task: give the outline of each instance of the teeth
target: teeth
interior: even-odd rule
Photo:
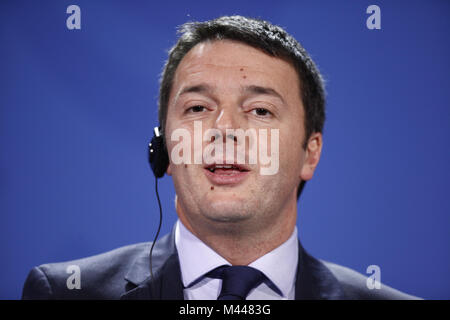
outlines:
[[[214,172],[216,168],[217,169],[235,169],[240,171],[240,169],[232,165],[216,165],[207,169],[211,172]]]

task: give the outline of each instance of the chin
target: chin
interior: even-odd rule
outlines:
[[[228,199],[226,200],[216,201],[212,201],[208,203],[207,207],[204,211],[207,218],[212,221],[219,222],[226,222],[231,223],[244,221],[249,219],[252,215],[248,210],[248,205],[243,204],[241,201],[231,201]]]

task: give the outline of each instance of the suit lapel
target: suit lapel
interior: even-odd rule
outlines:
[[[297,300],[336,299],[341,299],[345,298],[344,294],[338,281],[327,267],[319,260],[309,255],[303,248],[299,241],[299,255],[295,289],[296,287],[295,298]]]
[[[150,245],[135,261],[125,277],[129,284],[126,288],[130,289],[122,295],[120,299],[142,300],[147,299],[161,300],[184,300],[180,266],[174,239],[174,228],[171,233],[160,239],[155,245],[153,252],[153,279],[150,274],[149,257]],[[299,255],[295,288],[295,300],[334,299],[345,299],[345,296],[338,281],[327,267],[319,260],[309,255],[299,241]]]
[[[174,228],[171,233],[156,242],[153,252],[153,258],[152,262],[153,268],[153,279],[150,274],[149,252],[150,248],[137,259],[124,278],[131,284],[133,288],[122,295],[120,299],[141,300],[158,300],[162,299],[167,300],[180,300],[184,299],[183,292],[183,287],[181,279],[181,274],[177,252],[175,247],[174,234]]]

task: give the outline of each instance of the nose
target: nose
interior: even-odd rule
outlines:
[[[236,129],[238,124],[237,113],[236,109],[230,108],[222,108],[219,113],[219,114],[215,120],[215,128],[222,131],[225,133],[226,129]]]
[[[234,108],[228,107],[230,108],[222,108],[219,113],[219,114],[215,120],[214,128],[220,131],[224,143],[231,140],[232,141],[236,142],[237,140],[234,134],[227,133],[227,129],[236,129],[240,127],[238,116],[238,111]],[[219,137],[214,137],[217,138]]]

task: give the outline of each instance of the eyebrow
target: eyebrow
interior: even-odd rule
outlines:
[[[214,91],[214,89],[210,86],[206,84],[200,84],[198,85],[188,86],[182,89],[178,96],[180,96],[187,93],[210,93]]]
[[[251,86],[247,86],[243,87],[243,91],[251,94],[260,95],[268,95],[273,96],[280,99],[284,104],[285,102],[281,94],[280,94],[274,89],[269,87],[265,87],[254,85],[249,85]]]
[[[282,95],[278,93],[275,89],[269,87],[265,87],[256,85],[248,85],[250,86],[245,86],[241,88],[242,92],[251,94],[256,95],[266,95],[273,96],[279,99],[285,104],[285,101],[282,96]],[[182,89],[178,96],[189,93],[206,93],[210,94],[217,90],[208,84],[197,84],[199,85],[188,86]]]

